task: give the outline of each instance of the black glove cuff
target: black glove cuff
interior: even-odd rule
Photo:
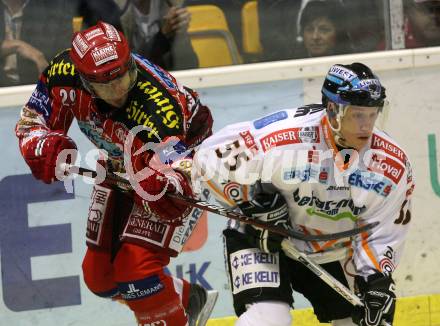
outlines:
[[[362,276],[355,276],[355,283],[357,287],[359,293],[364,293],[369,290],[373,289],[378,290],[386,290],[394,293],[394,281],[391,276],[385,275],[379,272],[375,273],[367,277],[367,282]]]

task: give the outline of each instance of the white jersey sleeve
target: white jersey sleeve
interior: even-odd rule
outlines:
[[[391,155],[382,149],[382,167],[389,170],[384,172],[384,176],[399,182],[395,183],[395,187],[384,200],[373,205],[364,214],[360,220],[368,223],[379,222],[378,226],[368,233],[364,233],[356,237],[354,244],[354,248],[353,259],[357,274],[365,277],[378,271],[385,274],[391,275],[396,268],[401,258],[403,251],[404,243],[409,227],[411,219],[411,203],[412,193],[415,186],[410,162],[406,155],[399,148],[383,138],[375,134],[373,137],[373,142],[378,138],[385,142],[389,146],[394,146],[403,160],[399,160],[399,155]],[[394,165],[394,169],[389,167]]]

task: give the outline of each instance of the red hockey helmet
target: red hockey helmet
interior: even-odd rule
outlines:
[[[105,83],[115,79],[123,75],[135,65],[131,53],[128,43],[123,34],[116,29],[113,25],[100,21],[98,24],[83,31],[75,33],[72,40],[72,47],[70,51],[70,56],[77,70],[83,79],[90,82],[99,83]]]

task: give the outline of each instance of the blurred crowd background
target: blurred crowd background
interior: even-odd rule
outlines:
[[[133,50],[168,70],[190,69],[270,61],[296,59],[342,54],[436,46],[440,46],[440,0],[401,0],[401,25],[390,19],[391,1],[383,0],[185,0],[0,0],[0,86],[11,86],[35,83],[40,73],[56,53],[70,46],[73,32],[93,26],[99,19],[113,24],[127,36]],[[401,45],[393,45],[389,32],[393,29],[400,28],[404,39]]]

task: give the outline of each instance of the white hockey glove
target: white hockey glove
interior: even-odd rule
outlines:
[[[268,224],[280,227],[288,228],[289,222],[288,208],[285,199],[278,193],[269,194],[267,193],[260,193],[251,201],[238,205],[242,212],[246,215],[252,217]],[[249,243],[253,246],[257,247],[266,252],[272,252],[272,253],[281,251],[281,243],[285,237],[265,229],[260,228],[250,225],[245,225],[245,232]]]
[[[367,282],[360,276],[355,277],[356,286],[359,288],[359,295],[365,306],[363,307],[356,308],[353,314],[352,319],[357,325],[364,326],[392,325],[394,316],[396,297],[394,291],[395,285],[391,277],[383,275],[382,273],[375,273],[377,274],[370,275]]]

